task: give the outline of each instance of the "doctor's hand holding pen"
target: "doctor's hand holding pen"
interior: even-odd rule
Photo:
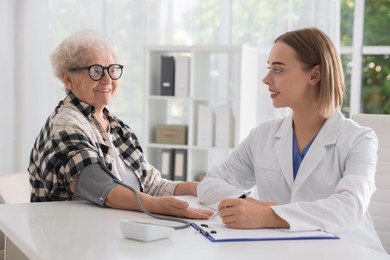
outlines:
[[[270,206],[277,205],[277,203],[273,202],[268,202],[260,201],[250,197],[247,197],[243,199],[238,198],[228,199],[223,200],[219,203],[218,210],[219,216],[221,217],[222,221],[227,227],[232,228],[271,228],[277,226],[281,228],[289,228],[289,224],[284,220],[277,215],[275,213]]]

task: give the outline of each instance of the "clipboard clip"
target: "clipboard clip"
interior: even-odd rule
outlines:
[[[208,231],[205,230],[196,224],[197,223],[191,222],[190,224],[195,230],[203,235],[207,236],[209,235]]]
[[[209,236],[211,234],[216,234],[217,232],[217,231],[213,229],[213,228],[206,224],[200,224],[200,226],[193,222],[190,223],[190,224],[194,229],[200,233],[205,236]],[[208,229],[210,230],[207,230]]]

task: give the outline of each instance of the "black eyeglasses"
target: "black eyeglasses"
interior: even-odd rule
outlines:
[[[70,71],[73,71],[88,70],[89,75],[92,80],[96,81],[100,81],[104,76],[104,70],[107,70],[108,74],[112,80],[117,80],[121,77],[123,68],[125,66],[118,64],[112,64],[107,67],[102,67],[104,66],[97,64],[95,64],[90,66],[86,67],[71,68]]]

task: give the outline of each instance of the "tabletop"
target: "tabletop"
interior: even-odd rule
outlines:
[[[144,221],[152,218],[143,213],[99,207],[86,201],[75,201],[71,202],[49,202],[18,204],[6,204],[0,205],[0,230],[30,259],[141,259],[145,260],[152,259],[189,259],[227,259],[287,259],[291,260],[298,259],[330,259],[334,260],[341,259],[374,259],[378,260],[385,259],[390,260],[389,256],[376,251],[349,243],[340,239],[334,240],[306,240],[231,242],[213,243],[191,228],[176,230],[166,239],[148,242],[143,242],[127,239],[122,235],[120,228],[120,220],[131,220]]]

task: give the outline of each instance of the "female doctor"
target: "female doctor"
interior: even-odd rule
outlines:
[[[300,231],[321,229],[337,235],[343,239],[381,251],[385,252],[376,232],[367,209],[372,195],[376,189],[374,181],[376,168],[378,143],[375,133],[371,130],[345,118],[339,110],[343,100],[344,88],[344,77],[340,60],[335,48],[328,36],[317,28],[308,28],[285,33],[276,39],[268,57],[269,71],[263,81],[268,87],[273,104],[276,108],[289,107],[293,112],[286,117],[263,123],[253,130],[222,164],[211,167],[204,179],[198,186],[198,200],[206,204],[218,204],[219,215],[226,226],[232,228],[288,228],[292,231]],[[248,190],[257,186],[259,200],[249,197],[242,199],[243,190]]]

